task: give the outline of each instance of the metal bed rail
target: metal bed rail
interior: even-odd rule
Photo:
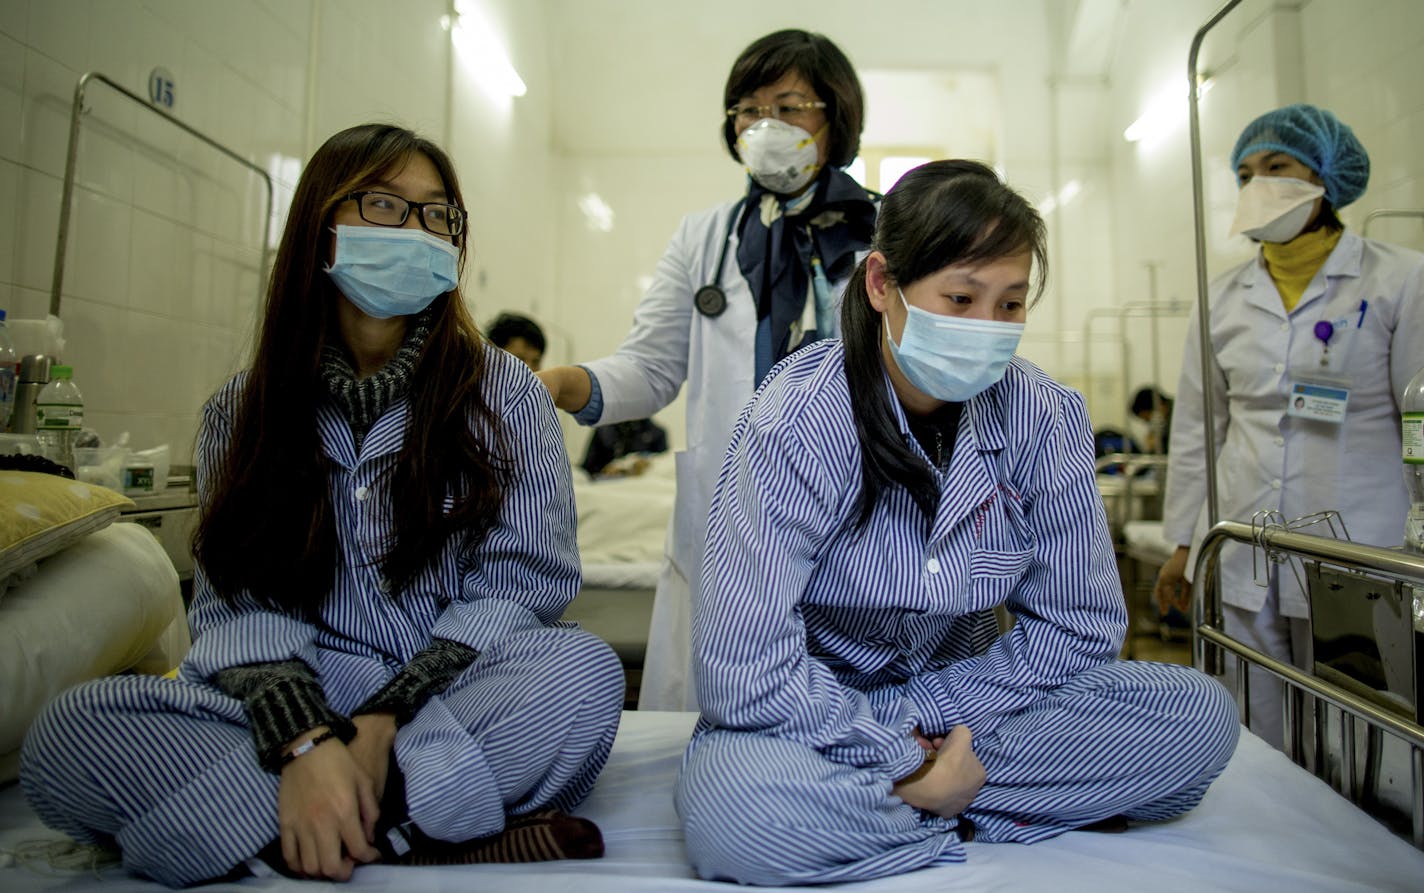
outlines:
[[[1130,340],[1126,337],[1125,324],[1128,318],[1145,318],[1152,322],[1149,350],[1154,388],[1161,388],[1160,376],[1158,319],[1170,317],[1186,316],[1191,307],[1187,302],[1176,300],[1154,301],[1130,301],[1118,307],[1096,308],[1085,314],[1082,329],[1082,363],[1084,382],[1092,380],[1092,344],[1094,333],[1094,323],[1100,319],[1116,319],[1118,323],[1117,343],[1120,347],[1120,376],[1123,389],[1129,389],[1131,377]],[[1086,388],[1085,398],[1090,418],[1094,418],[1092,388]]]
[[[102,83],[130,101],[154,114],[228,158],[260,178],[265,188],[266,206],[263,221],[258,298],[259,303],[265,293],[265,277],[275,196],[273,180],[268,172],[233,150],[99,72],[89,71],[82,75],[76,84],[71,112],[65,172],[62,185],[59,224],[50,298],[50,314],[59,317],[70,229],[73,194],[78,164],[78,151],[86,90],[91,81]]]
[[[1424,850],[1424,732],[1417,706],[1413,722],[1343,687],[1320,678],[1245,645],[1224,632],[1220,581],[1216,571],[1221,548],[1231,542],[1248,544],[1271,553],[1294,556],[1395,581],[1411,587],[1424,587],[1424,555],[1264,527],[1223,520],[1209,529],[1194,564],[1201,597],[1193,599],[1195,660],[1198,668],[1215,676],[1223,675],[1223,653],[1228,650],[1238,658],[1234,683],[1242,708],[1242,722],[1250,724],[1248,665],[1255,665],[1284,682],[1284,713],[1288,727],[1286,738],[1289,756],[1300,764],[1305,714],[1305,698],[1310,697],[1314,728],[1315,767],[1317,774],[1324,771],[1323,704],[1338,709],[1342,716],[1340,745],[1345,771],[1340,792],[1357,805],[1372,792],[1362,789],[1357,780],[1355,722],[1342,720],[1345,716],[1365,723],[1372,738],[1379,733],[1389,734],[1409,746],[1411,777],[1410,835],[1415,846]]]
[[[1152,453],[1125,453],[1117,452],[1106,454],[1095,460],[1095,472],[1099,474],[1117,465],[1121,471],[1108,479],[1122,481],[1120,491],[1111,494],[1103,493],[1100,485],[1099,489],[1106,507],[1110,495],[1113,502],[1108,518],[1115,537],[1120,537],[1128,522],[1134,520],[1156,520],[1147,518],[1139,519],[1134,517],[1139,497],[1155,497],[1160,499],[1165,492],[1164,479],[1168,461],[1166,456]],[[1141,472],[1155,469],[1159,474],[1149,478],[1141,478]],[[1140,487],[1145,483],[1150,487]]]
[[[1424,209],[1396,209],[1382,208],[1370,212],[1363,222],[1361,229],[1361,236],[1368,236],[1371,224],[1377,219],[1386,218],[1414,218],[1424,220]]]

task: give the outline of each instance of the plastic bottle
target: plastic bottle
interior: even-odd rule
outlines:
[[[36,403],[36,432],[40,441],[41,451],[48,458],[74,470],[73,441],[83,424],[83,403],[82,394],[72,378],[72,366],[56,365],[51,368],[51,379],[39,393]]]
[[[18,375],[19,357],[6,326],[6,311],[0,308],[0,433],[9,430],[15,401],[16,380]]]
[[[1420,369],[1410,381],[1404,392],[1401,407],[1403,451],[1402,457],[1405,482],[1411,505],[1405,522],[1404,543],[1407,550],[1424,553],[1424,369]]]

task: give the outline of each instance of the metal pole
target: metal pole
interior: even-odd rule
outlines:
[[[1214,434],[1214,402],[1211,388],[1205,385],[1211,377],[1212,354],[1208,321],[1208,286],[1206,258],[1204,191],[1198,99],[1198,59],[1201,46],[1208,32],[1242,1],[1228,0],[1195,35],[1190,48],[1188,67],[1190,148],[1193,191],[1194,225],[1200,346],[1203,388],[1204,451],[1207,494],[1208,524],[1215,525],[1218,520],[1218,507]]]
[[[71,212],[71,208],[77,163],[78,143],[85,90],[90,80],[99,81],[140,106],[155,114],[261,177],[265,185],[267,207],[264,217],[259,282],[259,304],[265,291],[266,265],[275,195],[273,182],[267,171],[220,143],[146,100],[99,72],[90,71],[81,76],[76,86],[71,116],[65,175],[62,186],[59,228],[50,300],[50,314],[59,316]]]

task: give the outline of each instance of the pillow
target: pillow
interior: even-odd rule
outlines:
[[[54,475],[32,472],[0,471],[0,581],[84,537],[113,523],[123,509],[136,507],[133,501],[111,490]]]

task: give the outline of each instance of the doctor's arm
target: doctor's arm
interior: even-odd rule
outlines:
[[[1229,424],[1226,377],[1212,356],[1209,379],[1203,384],[1198,316],[1193,316],[1188,328],[1173,415],[1163,515],[1163,538],[1178,547],[1161,568],[1154,586],[1155,599],[1163,611],[1173,605],[1184,611],[1190,606],[1191,587],[1186,578],[1186,569],[1191,543],[1206,495],[1206,473],[1203,396],[1205,388],[1211,388],[1214,410],[1214,441],[1218,456]]]
[[[860,766],[879,766],[892,778],[903,778],[922,765],[925,754],[911,736],[915,719],[904,711],[890,725],[880,721],[864,693],[842,686],[830,669],[809,654],[802,605],[818,557],[847,513],[842,510],[843,482],[823,465],[802,432],[744,415],[735,433],[711,509],[702,589],[694,604],[692,635],[698,692],[704,720],[719,728],[760,733],[799,742],[833,761]]]
[[[580,418],[584,424],[609,424],[652,416],[675,399],[688,375],[695,315],[693,295],[704,283],[698,280],[710,232],[720,236],[725,232],[726,208],[686,216],[658,262],[650,285],[635,310],[632,328],[614,354],[583,364],[595,382],[602,404],[601,416],[594,419]]]

